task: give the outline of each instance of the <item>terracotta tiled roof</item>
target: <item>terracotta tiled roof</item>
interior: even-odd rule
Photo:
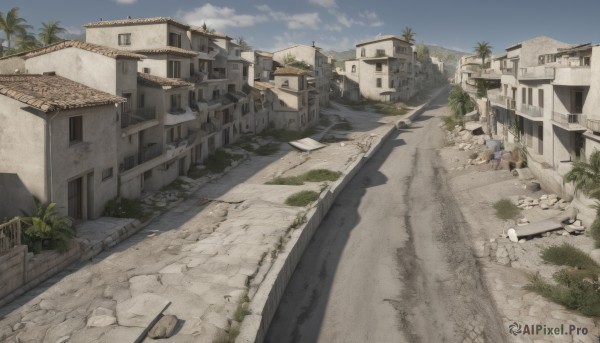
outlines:
[[[0,75],[0,94],[29,105],[44,112],[50,112],[58,110],[64,110],[105,105],[126,102],[125,98],[109,94],[56,75]]]
[[[193,51],[175,47],[167,46],[163,46],[161,47],[137,50],[135,52],[142,54],[174,54],[186,57],[194,57],[198,55],[198,52]]]
[[[201,33],[210,37],[217,38],[223,38],[229,40],[233,39],[232,38],[221,32],[211,32],[205,31],[202,27],[194,26],[190,26],[191,27],[189,29],[193,32]]]
[[[260,82],[256,81],[254,84],[254,87],[260,90],[271,89],[275,87],[274,85],[268,82]]]
[[[99,54],[113,58],[123,58],[142,59],[146,57],[146,56],[123,50],[120,50],[108,47],[81,41],[70,40],[66,40],[26,52],[21,56],[25,59],[34,57],[70,47],[73,47]]]
[[[274,75],[294,75],[296,76],[305,75],[309,73],[305,70],[293,67],[287,66],[286,67],[282,67],[277,69],[274,73]]]
[[[397,36],[393,35],[381,35],[383,36],[378,36],[372,39],[365,40],[360,42],[356,45],[356,47],[382,41],[391,40],[396,40],[404,42],[409,44],[412,45],[412,43],[408,42],[407,42],[403,39]]]
[[[138,73],[138,83],[149,86],[153,87],[166,88],[189,87],[193,86],[193,84],[180,79],[172,78],[166,78],[146,73]]]
[[[173,24],[189,30],[190,26],[176,21],[169,17],[153,17],[151,18],[138,18],[134,19],[114,20],[105,20],[89,23],[83,26],[89,28],[99,27],[114,26],[136,25],[153,24],[157,24],[166,23]]]

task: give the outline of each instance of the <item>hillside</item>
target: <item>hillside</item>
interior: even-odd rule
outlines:
[[[451,74],[453,73],[460,58],[464,55],[469,54],[464,52],[450,49],[439,46],[426,44],[430,52],[430,56],[436,57],[440,58],[445,61],[448,72]],[[325,55],[331,55],[337,60],[336,67],[343,67],[343,61],[355,58],[355,49],[340,52],[332,51],[325,52]]]

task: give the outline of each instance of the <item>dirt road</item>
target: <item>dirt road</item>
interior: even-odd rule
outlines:
[[[314,237],[290,282],[272,324],[266,342],[292,342],[505,342],[505,332],[472,253],[468,226],[465,222],[455,199],[446,184],[446,174],[436,150],[444,144],[438,117],[448,113],[444,93],[410,128],[394,134],[364,167],[340,196]]]

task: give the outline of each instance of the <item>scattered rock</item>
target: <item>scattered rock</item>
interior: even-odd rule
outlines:
[[[149,293],[144,293],[118,304],[117,305],[116,309],[118,324],[122,326],[146,328],[159,316],[170,303],[170,301],[160,296]]]
[[[165,315],[159,319],[157,323],[151,328],[148,334],[149,337],[154,339],[169,338],[173,333],[176,327],[178,322],[178,318],[173,315]]]
[[[525,239],[521,239],[520,238],[519,243],[524,243],[528,240]]]
[[[116,319],[114,316],[114,311],[101,307],[99,307],[93,311],[92,316],[88,319],[87,324],[88,327],[105,327],[116,323]]]

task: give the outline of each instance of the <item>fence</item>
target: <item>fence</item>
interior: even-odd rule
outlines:
[[[7,223],[0,225],[0,255],[4,254],[11,250],[13,247],[21,245],[21,221],[17,218],[12,220]]]

